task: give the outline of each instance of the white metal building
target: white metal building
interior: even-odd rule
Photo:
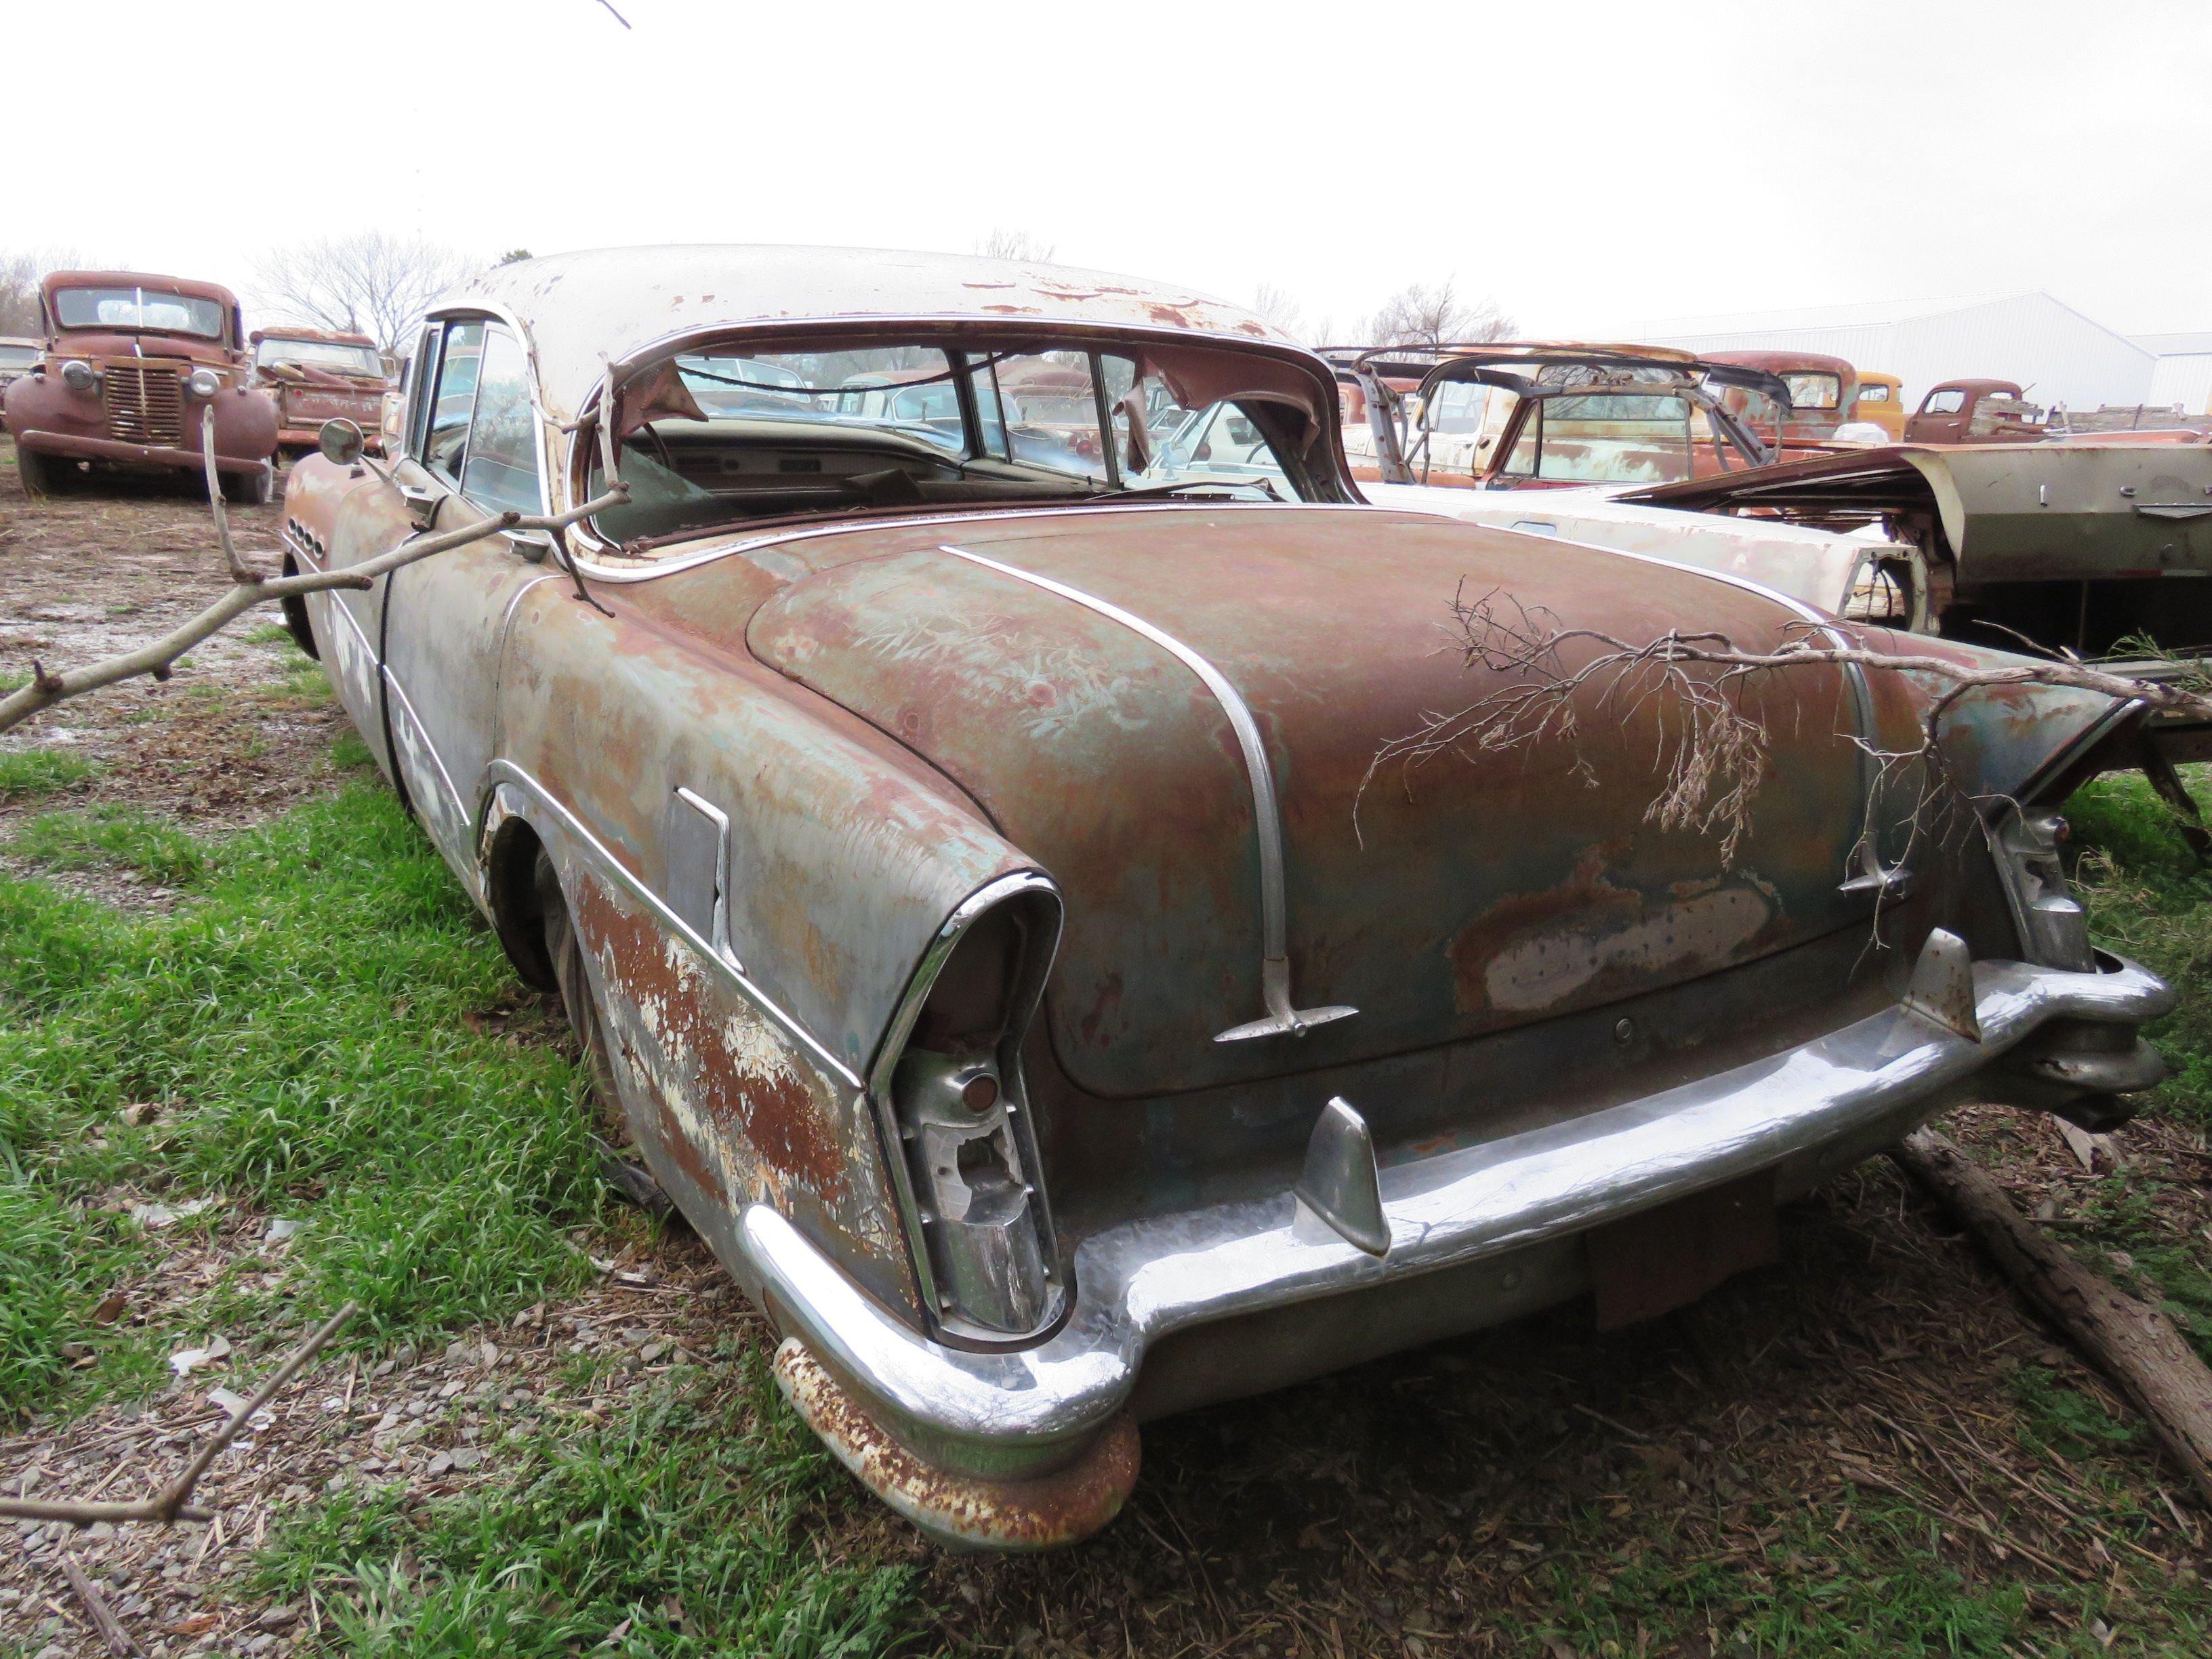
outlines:
[[[2104,404],[2172,401],[2151,396],[2156,353],[2144,344],[2106,327],[2045,292],[2038,290],[1983,298],[1909,301],[1752,315],[1646,321],[1631,337],[1695,350],[1795,349],[1841,356],[1859,368],[1899,375],[1908,410],[1942,380],[1966,377],[2002,378],[2020,382],[2033,402],[2083,409]],[[2188,337],[2212,343],[2212,336]]]
[[[2187,415],[2212,414],[2212,332],[2132,336],[2136,344],[2152,353],[2155,359],[2147,401],[2154,405],[2179,405]]]

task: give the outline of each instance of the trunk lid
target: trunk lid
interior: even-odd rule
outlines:
[[[898,536],[874,556],[815,563],[754,612],[746,639],[756,656],[899,738],[961,786],[1065,890],[1068,923],[1046,1006],[1060,1062],[1081,1088],[1109,1097],[1165,1093],[1391,1054],[1588,1007],[1741,963],[1866,917],[1865,903],[1838,892],[1860,823],[1859,762],[1841,676],[1817,667],[1745,692],[1773,730],[1773,764],[1734,869],[1723,869],[1715,839],[1645,824],[1662,705],[1585,722],[1579,738],[1432,763],[1360,785],[1381,745],[1506,682],[1463,664],[1443,629],[1455,591],[1490,591],[1639,643],[1680,621],[1754,645],[1778,640],[1793,614],[1767,598],[1687,570],[1412,514],[1310,508],[1122,508],[1010,520],[945,521],[931,536],[1119,606],[1201,654],[1238,692],[1257,721],[1281,811],[1293,996],[1298,1007],[1350,1004],[1358,1014],[1297,1036],[1221,1044],[1215,1034],[1262,1015],[1261,860],[1251,787],[1231,721],[1198,675],[1161,644],[1076,600]],[[857,555],[871,532],[834,538]]]

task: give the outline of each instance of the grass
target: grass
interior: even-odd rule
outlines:
[[[239,1278],[226,1293],[225,1316],[289,1329],[352,1296],[365,1305],[345,1340],[372,1346],[508,1312],[589,1273],[566,1231],[592,1218],[599,1204],[575,1069],[547,1045],[515,1046],[471,1031],[464,1016],[498,1008],[519,994],[510,969],[450,877],[387,793],[357,782],[255,831],[204,841],[137,814],[94,811],[34,818],[10,850],[57,866],[126,866],[184,890],[186,901],[170,914],[121,914],[35,880],[0,883],[0,1417],[50,1402],[70,1376],[96,1386],[106,1366],[71,1369],[70,1346],[107,1342],[88,1322],[96,1298],[148,1249],[114,1212],[134,1191],[220,1197],[227,1212],[277,1211],[309,1220],[274,1288]],[[119,1116],[133,1103],[156,1109],[135,1127]]]
[[[0,751],[0,803],[60,793],[88,778],[95,769],[94,763],[82,757],[54,749],[37,748]]]
[[[779,1401],[757,1350],[741,1349],[713,1368],[678,1367],[600,1426],[577,1417],[529,1439],[492,1484],[414,1508],[397,1488],[348,1487],[276,1535],[258,1561],[257,1589],[293,1601],[314,1597],[347,1651],[374,1656],[491,1655],[561,1659],[586,1649],[622,1655],[770,1654],[807,1659],[868,1659],[903,1649],[912,1619],[908,1569],[823,1562],[805,1544],[823,1506],[856,1501],[833,1463]]]

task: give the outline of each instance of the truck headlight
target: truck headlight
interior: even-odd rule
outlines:
[[[193,371],[187,380],[187,387],[193,396],[204,399],[212,398],[221,388],[220,378],[211,369],[202,368]]]
[[[61,378],[70,389],[80,392],[90,391],[97,383],[99,377],[96,370],[88,363],[81,360],[70,360],[64,364],[61,370]]]

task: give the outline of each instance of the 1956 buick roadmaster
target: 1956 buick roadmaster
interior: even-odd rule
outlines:
[[[1328,366],[1233,307],[1127,277],[981,259],[830,250],[684,247],[586,252],[507,265],[435,308],[413,349],[388,468],[337,429],[290,477],[284,534],[297,568],[353,566],[428,529],[618,498],[560,533],[514,531],[312,599],[296,620],[367,741],[531,982],[560,993],[642,1164],[773,1322],[786,1395],[858,1478],[936,1537],[1007,1548],[1067,1543],[1108,1522],[1136,1479],[1139,1420],[1297,1379],[1587,1293],[1610,1322],[1655,1313],[1771,1252],[1774,1208],[1964,1095],[2110,1122],[2160,1068],[2136,1033],[2171,998],[2148,973],[2092,948],[2059,871],[2052,804],[2139,715],[2102,697],[2024,690],[1969,702],[1945,727],[1949,769],[1979,804],[1972,836],[1911,837],[1911,790],[1880,790],[1871,749],[1909,750],[1933,691],[1901,674],[1815,666],[1744,686],[1772,742],[1741,849],[1645,821],[1661,700],[1557,738],[1360,784],[1380,746],[1498,684],[1433,645],[1461,584],[1623,636],[1687,619],[1755,647],[1809,627],[1888,641],[1731,575],[1361,503],[1349,486]],[[1211,410],[1238,423],[1234,445],[1166,441]]]

